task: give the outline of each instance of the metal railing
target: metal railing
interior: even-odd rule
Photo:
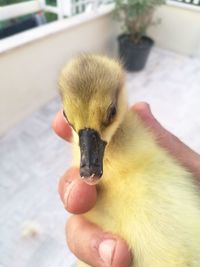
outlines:
[[[200,0],[173,0],[171,1],[182,3],[196,6],[200,6]]]
[[[58,19],[62,19],[66,17],[69,17],[85,12],[95,11],[99,6],[113,2],[113,0],[55,0],[55,6],[54,6],[47,4],[45,0],[33,0],[31,1],[23,2],[6,6],[0,7],[0,21],[6,20],[33,13],[39,12],[41,11],[46,12],[50,12],[56,14],[58,17]]]
[[[25,2],[23,2],[2,6],[0,8],[0,39],[11,36],[12,35],[41,25],[51,21],[60,20],[77,15],[83,13],[95,13],[100,6],[109,4],[114,0],[49,0],[31,0],[27,1],[25,0],[21,0]],[[49,17],[49,13],[55,14]]]
[[[46,0],[32,0],[9,5],[3,6],[0,7],[0,30],[5,21],[27,15],[36,13],[40,19],[42,23],[37,23],[37,26],[41,24],[45,23],[45,18],[44,13],[49,12],[57,15],[57,19],[61,20],[65,18],[74,16],[78,14],[85,13],[89,13],[97,11],[100,6],[109,4],[114,2],[114,0],[53,0],[53,5],[46,2]],[[200,11],[200,0],[166,0],[166,4],[177,5],[181,7],[194,9]],[[56,15],[55,18],[56,20]]]
[[[6,6],[0,7],[0,21],[10,19],[40,11],[55,13],[58,17],[58,19],[62,19],[66,17],[70,17],[80,13],[94,11],[101,5],[106,5],[114,2],[114,0],[55,0],[55,6],[50,5],[46,3],[46,0],[33,0],[31,1],[23,2]],[[200,6],[200,0],[171,0],[168,2],[184,4],[185,5]]]
[[[199,12],[200,10],[200,0],[166,0],[166,2],[168,5],[172,5],[177,6],[183,8],[192,10],[197,11]]]

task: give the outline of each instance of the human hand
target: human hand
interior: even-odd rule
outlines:
[[[92,266],[99,267],[107,266],[124,267],[129,266],[132,257],[126,243],[118,237],[108,233],[103,232],[100,228],[84,219],[80,214],[90,210],[95,204],[97,195],[95,186],[88,185],[80,179],[79,172],[77,168],[71,168],[62,177],[59,184],[59,193],[64,204],[66,210],[75,214],[68,221],[66,227],[66,234],[69,247],[74,254],[81,260]],[[150,109],[149,105],[145,103],[138,103],[131,108],[138,114],[146,126],[149,127],[161,146],[168,150],[171,155],[196,176],[197,180],[200,181],[200,156],[180,141],[179,139],[163,128],[153,116]],[[71,135],[71,130],[64,118],[61,111],[56,116],[53,123],[53,128],[58,135],[67,141],[70,141]]]
[[[186,145],[179,139],[171,133],[164,128],[155,118],[151,112],[150,106],[146,103],[141,102],[134,105],[132,108],[139,116],[147,127],[151,130],[154,135],[156,139],[158,144],[167,150],[180,164],[193,174],[200,183],[200,155],[194,151]]]

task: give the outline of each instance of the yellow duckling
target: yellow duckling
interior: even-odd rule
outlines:
[[[95,207],[83,216],[104,229],[120,236],[127,241],[135,257],[131,267],[200,267],[200,192],[191,175],[182,167],[163,149],[158,145],[148,129],[144,127],[138,116],[128,109],[124,85],[124,76],[121,64],[115,60],[96,55],[84,55],[72,60],[63,70],[59,82],[65,117],[73,128],[75,153],[74,164],[80,168],[80,175],[87,183],[92,184],[99,182],[97,186],[98,192],[98,199]],[[81,267],[89,266],[84,263],[80,263]]]

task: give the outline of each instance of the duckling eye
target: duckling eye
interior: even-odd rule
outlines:
[[[112,123],[117,113],[117,109],[115,105],[112,104],[108,109],[105,121],[104,120],[104,125],[107,126]]]
[[[115,106],[110,109],[109,118],[110,120],[115,117],[116,113],[116,107]]]

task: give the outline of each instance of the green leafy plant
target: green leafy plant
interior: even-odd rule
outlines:
[[[130,35],[130,39],[135,43],[138,43],[145,34],[147,29],[150,25],[155,24],[153,20],[153,15],[156,7],[165,3],[165,0],[115,0],[114,18],[119,21],[122,22],[125,32]]]

